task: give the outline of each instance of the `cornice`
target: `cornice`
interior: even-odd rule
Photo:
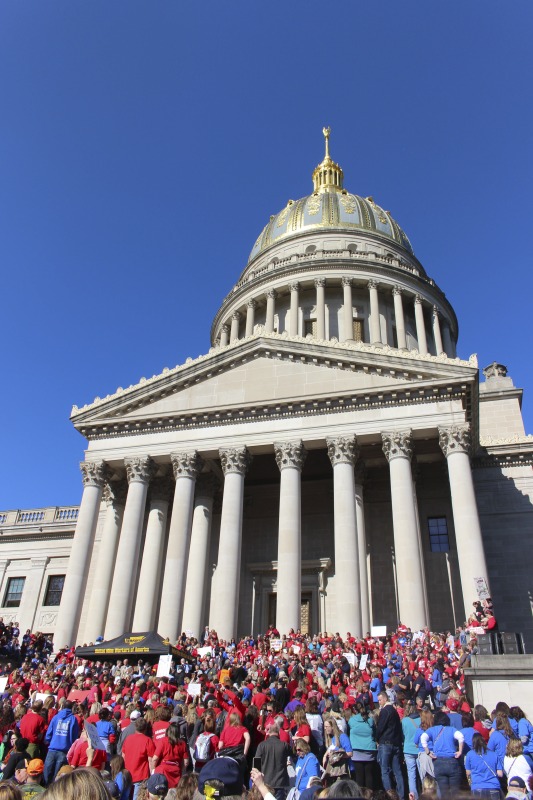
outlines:
[[[473,468],[527,466],[533,465],[533,435],[525,435],[499,438],[493,437],[484,437],[480,439],[479,448],[472,462]]]
[[[171,369],[165,368],[162,372],[125,389],[121,387],[104,398],[96,397],[93,402],[80,408],[76,405],[72,406],[71,419],[78,430],[83,422],[89,422],[96,412],[120,414],[167,396],[222,371],[261,355],[287,358],[298,361],[353,370],[355,361],[363,371],[369,370],[406,373],[406,380],[417,378],[441,369],[469,368],[467,374],[477,374],[477,358],[474,354],[467,360],[449,357],[444,354],[437,356],[420,354],[415,350],[400,350],[387,345],[377,346],[360,342],[339,342],[335,339],[322,340],[273,333],[265,334],[263,326],[259,326],[251,336],[236,340],[223,347],[211,348],[208,353],[195,359],[189,358],[184,363]]]

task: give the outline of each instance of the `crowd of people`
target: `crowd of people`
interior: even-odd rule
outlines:
[[[216,796],[245,797],[249,800],[310,800],[320,797],[354,797],[422,800],[473,795],[484,798],[527,797],[533,784],[533,727],[520,707],[499,703],[494,710],[472,705],[465,692],[464,671],[477,644],[471,628],[436,635],[427,630],[413,632],[402,624],[386,637],[319,634],[312,636],[293,631],[282,637],[274,627],[264,635],[224,643],[207,627],[200,642],[184,633],[176,644],[183,654],[167,675],[157,675],[158,665],[138,660],[89,661],[77,658],[73,647],[51,655],[40,643],[45,637],[29,635],[21,664],[16,666],[5,658],[0,672],[7,680],[0,707],[0,800],[19,800],[43,793],[61,800],[79,793],[85,798],[133,800],[162,797],[181,800],[209,800]]]

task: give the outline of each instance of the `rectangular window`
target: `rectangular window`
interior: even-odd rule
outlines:
[[[357,319],[353,319],[353,340],[356,342],[363,342],[363,320]]]
[[[65,575],[58,575],[54,576],[49,576],[47,588],[43,605],[46,606],[59,606],[61,601],[62,592],[64,587]]]
[[[304,337],[310,335],[315,339],[317,335],[317,319],[311,319],[309,320],[304,320]]]
[[[432,552],[448,552],[450,548],[449,543],[447,523],[446,517],[436,517],[434,518],[428,518],[428,529],[430,541],[430,548]]]
[[[19,607],[20,605],[25,582],[25,578],[21,577],[22,578],[9,578],[3,605],[4,608],[10,608]]]

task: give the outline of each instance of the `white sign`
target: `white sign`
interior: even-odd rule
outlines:
[[[474,578],[474,581],[478,597],[481,601],[485,600],[490,597],[490,593],[488,589],[487,583],[484,577],[480,577],[478,578]]]
[[[299,645],[292,645],[292,649],[294,654],[299,654],[301,649]]]
[[[280,639],[271,639],[270,642],[270,648],[275,651],[280,651],[282,648],[282,640]]]
[[[105,751],[106,748],[99,735],[97,729],[95,725],[86,721],[84,722],[84,728],[89,738],[90,744],[91,747],[96,750],[101,750]]]
[[[387,630],[386,626],[372,626],[371,631],[371,636],[374,637],[383,637],[387,635]]]
[[[212,654],[212,648],[211,646],[207,646],[205,647],[199,648],[198,647],[197,652],[201,659],[208,655],[211,656]]]
[[[0,677],[0,693],[4,693],[5,692],[8,679],[8,676],[2,676],[4,677]]]
[[[359,668],[361,671],[365,670],[367,664],[368,658],[368,654],[363,654],[360,659]]]
[[[187,686],[187,692],[190,697],[193,697],[200,696],[202,688],[200,683],[189,683]]]
[[[159,659],[156,677],[169,677],[171,673],[172,663],[172,654],[166,655],[161,655]]]
[[[351,652],[347,652],[342,654],[347,659],[351,666],[351,667],[356,668],[357,666],[357,660],[355,654]]]

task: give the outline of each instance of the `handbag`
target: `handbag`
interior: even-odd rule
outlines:
[[[340,777],[349,775],[349,767],[347,763],[347,753],[342,747],[329,752],[326,770],[326,775],[333,777]]]
[[[303,775],[305,771],[305,767],[309,759],[309,754],[304,761],[295,786],[291,788],[287,796],[287,800],[299,800],[301,792],[299,789],[300,782]]]

